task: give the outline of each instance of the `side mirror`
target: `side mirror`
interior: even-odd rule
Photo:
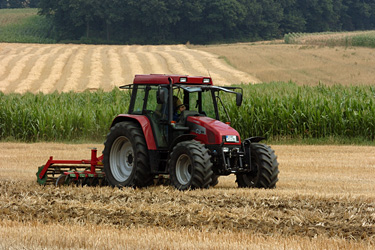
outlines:
[[[156,94],[157,102],[158,104],[162,104],[167,103],[168,93],[167,95],[167,90],[168,89],[164,88],[159,87],[157,91],[157,96]]]
[[[236,104],[237,106],[241,106],[242,102],[242,99],[243,97],[241,93],[236,93]]]

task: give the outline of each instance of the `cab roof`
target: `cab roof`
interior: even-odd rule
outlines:
[[[169,78],[173,79],[172,80],[172,84],[187,84],[208,85],[213,85],[211,77],[195,76],[181,75],[177,75],[155,74],[143,74],[141,75],[135,75],[134,79],[133,84],[169,84]]]

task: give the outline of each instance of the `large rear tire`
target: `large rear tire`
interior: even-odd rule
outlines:
[[[153,184],[153,177],[150,170],[148,151],[142,129],[135,123],[130,122],[120,122],[113,126],[110,131],[104,144],[103,157],[104,171],[108,182],[111,186],[120,187],[130,186],[131,187],[145,187]]]
[[[236,181],[239,187],[265,188],[275,188],[278,180],[278,172],[279,174],[278,166],[277,157],[271,147],[264,144],[254,143],[250,145],[251,149],[251,162],[253,171],[249,173],[241,174],[236,174]]]
[[[213,173],[212,168],[212,164],[210,160],[210,156],[207,149],[200,142],[194,141],[184,141],[177,144],[170,155],[170,159],[168,163],[169,168],[170,178],[171,184],[180,190],[194,189],[199,188],[208,188],[212,181],[212,177]]]

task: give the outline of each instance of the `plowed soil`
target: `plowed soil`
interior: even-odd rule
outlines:
[[[95,146],[101,151],[102,145],[31,144],[13,143],[1,143],[2,160],[0,178],[0,217],[3,222],[0,227],[0,238],[9,227],[23,227],[30,228],[47,226],[58,235],[59,228],[81,227],[89,230],[107,230],[111,228],[116,232],[126,231],[127,237],[137,237],[136,233],[143,229],[172,232],[203,232],[209,235],[232,234],[237,235],[254,235],[267,239],[271,236],[273,244],[275,240],[293,248],[301,248],[307,241],[314,245],[313,239],[322,239],[339,242],[339,248],[371,248],[375,242],[375,147],[341,146],[272,146],[276,151],[280,165],[279,181],[276,189],[270,190],[248,189],[237,189],[234,176],[220,177],[218,186],[209,189],[181,192],[167,186],[157,186],[146,189],[113,189],[109,187],[69,187],[39,186],[36,182],[37,165],[43,165],[51,153],[57,159],[76,159],[89,158],[90,153],[88,148]],[[83,244],[84,236],[79,236],[79,241],[83,248],[92,246]],[[325,241],[321,247],[338,247]],[[24,235],[32,239],[38,238],[30,232]],[[268,248],[271,241],[265,240],[262,244]],[[181,239],[181,246],[190,246],[186,241]],[[297,239],[302,241],[290,243],[287,239]],[[44,242],[42,246],[49,246],[50,242]],[[244,240],[236,239],[237,244]],[[161,248],[166,245],[154,245]],[[146,237],[152,237],[146,232]]]

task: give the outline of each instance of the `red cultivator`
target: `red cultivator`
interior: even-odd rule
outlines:
[[[38,168],[37,177],[37,182],[42,185],[49,184],[54,184],[58,186],[66,184],[89,185],[92,186],[99,185],[103,185],[105,181],[105,175],[103,171],[103,164],[102,162],[103,156],[97,157],[97,149],[95,148],[91,150],[91,160],[54,160],[52,156],[49,159],[46,164]]]

